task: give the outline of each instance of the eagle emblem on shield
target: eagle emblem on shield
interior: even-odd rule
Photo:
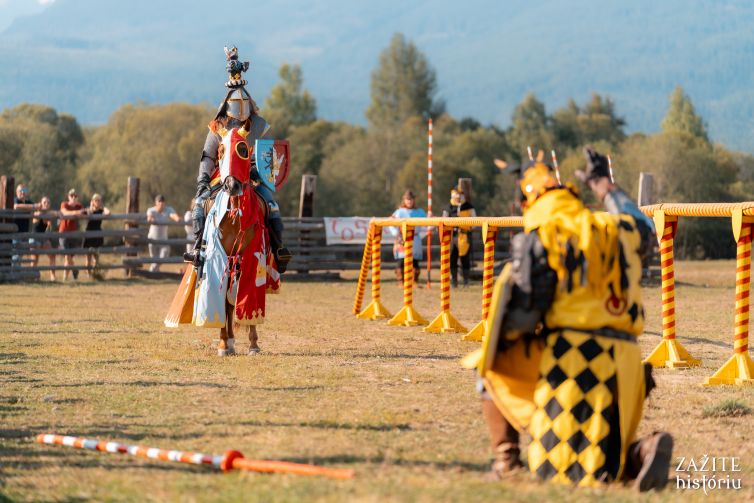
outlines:
[[[269,189],[274,192],[283,186],[289,174],[290,160],[290,149],[288,141],[284,140],[257,139],[255,143],[254,154],[257,170],[260,176],[261,182]]]

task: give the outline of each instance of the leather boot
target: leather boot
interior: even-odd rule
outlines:
[[[490,437],[491,446],[494,454],[494,458],[491,468],[491,476],[496,479],[500,479],[523,467],[520,457],[519,436],[518,432],[504,417],[497,408],[492,400],[483,399],[482,404],[482,412],[488,426]]]
[[[292,253],[287,248],[282,245],[283,225],[282,220],[278,215],[277,217],[269,218],[267,224],[269,232],[271,249],[275,257],[278,270],[281,274],[285,272],[288,264],[292,257]]]
[[[666,432],[655,432],[650,435],[642,438],[630,445],[626,459],[625,478],[629,480],[635,479],[633,486],[641,492],[653,489],[661,490],[667,484],[672,456],[673,442],[672,436]]]
[[[395,273],[397,281],[398,286],[399,288],[403,288],[403,261],[400,261],[397,265],[395,269]]]
[[[469,285],[470,270],[465,268],[462,268],[462,272],[463,284],[464,287],[468,287]]]

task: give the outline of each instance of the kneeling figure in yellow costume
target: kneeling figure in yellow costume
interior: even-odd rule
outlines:
[[[513,260],[504,269],[495,286],[489,328],[481,349],[465,358],[466,366],[476,368],[483,387],[483,412],[489,428],[495,456],[493,470],[498,476],[520,467],[519,432],[528,432],[532,439],[528,451],[528,468],[542,479],[584,486],[631,479],[640,490],[661,489],[667,481],[673,441],[668,433],[657,433],[635,440],[645,398],[653,386],[650,368],[643,366],[636,337],[643,332],[644,316],[640,290],[641,266],[639,251],[654,237],[650,221],[640,218],[637,206],[627,198],[605,206],[616,213],[593,212],[586,208],[572,189],[560,185],[549,167],[538,160],[509,170],[519,174],[525,230],[513,239]],[[588,149],[588,172],[596,177],[605,158]]]

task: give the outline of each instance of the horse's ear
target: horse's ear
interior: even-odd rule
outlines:
[[[248,135],[250,131],[251,126],[251,122],[250,118],[247,118],[244,122],[242,126],[238,131],[238,132],[242,137],[246,138]]]

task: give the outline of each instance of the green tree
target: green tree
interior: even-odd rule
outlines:
[[[702,139],[708,142],[708,134],[703,119],[696,112],[690,97],[686,95],[681,86],[677,86],[674,90],[670,97],[670,103],[668,111],[661,124],[662,130],[667,133],[676,132],[687,133],[691,135]]]
[[[615,146],[625,139],[625,133],[623,129],[625,121],[616,114],[614,102],[595,93],[583,107],[579,107],[572,98],[566,107],[556,110],[552,118],[552,128],[555,140],[559,147],[579,149],[587,144],[603,141]]]
[[[273,86],[263,105],[261,115],[271,124],[275,137],[287,137],[292,126],[298,126],[316,121],[316,101],[307,90],[303,90],[303,74],[299,65],[293,65],[283,64],[279,70],[280,82]]]
[[[428,114],[434,117],[439,116],[444,110],[444,103],[435,99],[437,83],[435,71],[429,63],[426,57],[413,42],[409,41],[401,34],[395,34],[387,48],[380,54],[378,67],[373,71],[371,78],[371,103],[366,113],[370,126],[374,128],[390,128],[399,127],[408,117]]]
[[[350,139],[356,130],[360,132],[361,128],[340,122],[329,122],[321,119],[310,123],[293,127],[288,137],[292,149],[291,170],[288,181],[276,195],[282,214],[286,216],[297,216],[299,201],[301,176],[305,174],[319,175],[323,161]],[[327,203],[320,195],[324,180],[318,180],[319,191],[315,203],[315,214],[322,214],[321,211],[327,208]]]
[[[0,112],[0,172],[14,176],[17,182],[23,182],[29,186],[32,192],[32,196],[36,201],[44,195],[49,196],[55,205],[62,200],[65,192],[74,182],[75,173],[79,157],[79,151],[84,142],[84,135],[75,118],[67,114],[58,114],[56,110],[46,105],[32,104],[23,104]]]
[[[196,180],[201,149],[207,133],[207,124],[212,115],[212,111],[203,106],[176,103],[167,105],[125,105],[114,112],[106,124],[93,130],[87,139],[86,160],[79,169],[78,176],[81,189],[87,196],[94,192],[102,193],[109,207],[124,207],[126,181],[129,176],[137,176],[141,179],[140,208],[145,209],[152,204],[153,197],[159,193],[164,194],[168,203],[178,211],[187,207],[196,190]]]
[[[512,124],[506,135],[508,143],[520,159],[526,159],[527,147],[531,147],[534,152],[539,149],[548,150],[553,146],[553,138],[544,104],[536,98],[534,94],[530,92],[514,110],[512,117]]]

